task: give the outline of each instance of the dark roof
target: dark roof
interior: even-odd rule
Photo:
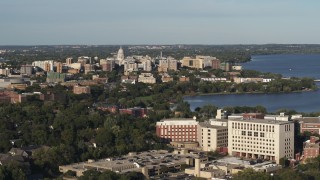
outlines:
[[[320,118],[318,117],[305,117],[301,118],[294,119],[304,123],[320,123]]]

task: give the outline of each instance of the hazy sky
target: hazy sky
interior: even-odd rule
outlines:
[[[305,43],[320,44],[320,0],[314,0],[0,0],[0,45],[31,45],[72,44],[95,45],[114,44],[118,45],[125,44],[254,44],[277,43]]]

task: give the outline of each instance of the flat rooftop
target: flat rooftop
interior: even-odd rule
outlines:
[[[241,118],[237,119],[233,119],[228,121],[244,122],[258,123],[265,124],[280,124],[278,125],[285,124],[290,124],[294,122],[290,121],[281,121],[277,120],[261,119],[244,119]]]
[[[300,118],[293,119],[296,120],[301,121],[305,123],[320,123],[320,117],[304,117]]]

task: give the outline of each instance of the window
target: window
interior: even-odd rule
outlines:
[[[258,132],[254,132],[254,137],[258,137]]]
[[[246,135],[246,131],[242,131],[242,135],[246,136],[244,135]]]
[[[260,137],[264,137],[264,133],[260,133]]]
[[[252,136],[252,132],[250,130],[248,133],[248,136]]]

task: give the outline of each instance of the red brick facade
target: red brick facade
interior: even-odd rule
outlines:
[[[157,125],[156,128],[156,135],[164,140],[172,142],[182,142],[193,141],[197,141],[197,125]]]

